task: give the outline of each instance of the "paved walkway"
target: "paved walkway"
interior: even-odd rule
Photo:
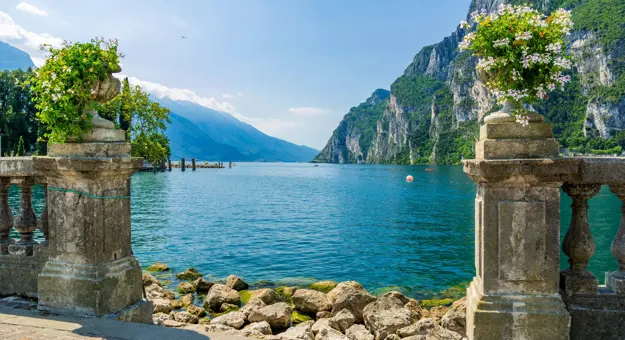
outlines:
[[[252,340],[248,338],[227,335],[213,334],[186,329],[174,329],[150,325],[136,324],[104,319],[70,317],[47,315],[36,310],[29,310],[0,307],[0,340],[81,340],[85,339],[128,340],[153,340],[186,339],[193,340],[197,339],[208,340]],[[202,326],[197,326],[198,331]]]

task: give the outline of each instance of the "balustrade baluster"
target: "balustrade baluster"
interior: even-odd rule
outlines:
[[[44,235],[45,240],[43,243],[44,245],[48,245],[49,239],[49,234],[48,211],[48,195],[47,184],[42,184],[44,191],[44,208],[37,225],[37,227]]]
[[[33,233],[37,228],[37,220],[32,205],[32,187],[34,183],[32,179],[26,177],[19,185],[21,189],[20,207],[13,227],[20,233],[20,239],[16,244],[20,246],[26,246],[27,250],[27,254],[32,254],[32,246],[37,243],[33,239]]]
[[[613,255],[618,262],[618,271],[606,273],[606,285],[617,293],[621,294],[625,294],[625,185],[617,185],[615,186],[610,186],[611,191],[618,196],[622,203],[621,206],[621,217],[620,226],[611,246],[611,250]]]
[[[10,179],[3,176],[0,180],[0,254],[8,254],[9,238],[9,232],[13,225],[13,216],[9,206],[8,199],[8,192],[10,185]]]
[[[594,253],[596,247],[590,229],[588,222],[588,200],[599,193],[600,185],[596,184],[565,184],[563,187],[564,191],[572,198],[572,215],[570,227],[564,239],[562,248],[564,252],[569,258],[570,268],[561,272],[561,278],[560,282],[563,290],[568,293],[596,293],[598,288],[598,282],[595,276],[586,269],[588,262]]]

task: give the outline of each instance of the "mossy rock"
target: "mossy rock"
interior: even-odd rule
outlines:
[[[253,296],[253,292],[249,290],[241,290],[243,291],[239,291],[240,301],[241,299],[241,304],[244,305],[248,303],[252,298]]]
[[[193,293],[195,292],[195,288],[191,283],[185,282],[183,282],[179,284],[177,289],[179,294],[184,295],[188,294]]]
[[[167,265],[163,263],[157,262],[147,268],[146,270],[152,272],[161,272],[170,270],[168,266]]]
[[[181,280],[195,280],[203,276],[202,274],[198,272],[195,268],[189,268],[184,271],[185,272],[179,273],[175,276]]]
[[[223,303],[220,308],[220,313],[228,313],[241,310],[240,309],[239,306],[227,303]]]
[[[403,294],[403,287],[397,286],[386,286],[388,287],[384,287],[376,289],[372,292],[372,294],[379,297],[382,296],[387,293],[394,291],[399,292]]]
[[[301,313],[295,310],[292,312],[291,319],[293,324],[296,325],[300,323],[308,321],[313,320],[313,318],[306,314]]]
[[[421,306],[424,307],[429,308],[441,306],[447,306],[452,304],[455,300],[450,298],[447,298],[443,299],[421,300]]]
[[[259,280],[253,284],[253,287],[258,288],[270,288],[275,286],[275,285],[272,281],[266,280]]]
[[[338,285],[338,283],[334,281],[327,280],[325,281],[321,281],[311,284],[310,287],[312,289],[320,292],[327,293],[331,291],[333,289]]]
[[[293,295],[297,289],[297,287],[289,287],[283,286],[275,289],[276,292],[282,301],[292,305],[292,299]]]
[[[174,309],[180,309],[184,307],[184,303],[180,300],[172,300],[170,303],[171,308]]]

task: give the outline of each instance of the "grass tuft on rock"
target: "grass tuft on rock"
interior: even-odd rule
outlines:
[[[293,325],[296,325],[300,323],[312,320],[314,319],[310,316],[306,314],[298,312],[299,311],[295,310],[292,313],[291,318]]]
[[[246,304],[252,299],[253,295],[252,291],[248,290],[243,290],[238,292],[241,300],[241,304],[244,305]]]

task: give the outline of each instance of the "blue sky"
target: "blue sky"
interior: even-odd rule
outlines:
[[[212,108],[223,110],[271,135],[318,149],[322,148],[344,114],[364,100],[377,88],[388,88],[423,46],[437,42],[452,32],[466,15],[471,0],[244,0],[152,1],[80,0],[49,1],[37,0],[21,1],[3,0],[0,6],[0,39],[29,52],[39,64],[44,56],[35,47],[42,42],[58,43],[63,39],[74,41],[85,41],[95,36],[120,39],[120,49],[127,55],[122,61],[124,75],[156,95],[190,100]]]

